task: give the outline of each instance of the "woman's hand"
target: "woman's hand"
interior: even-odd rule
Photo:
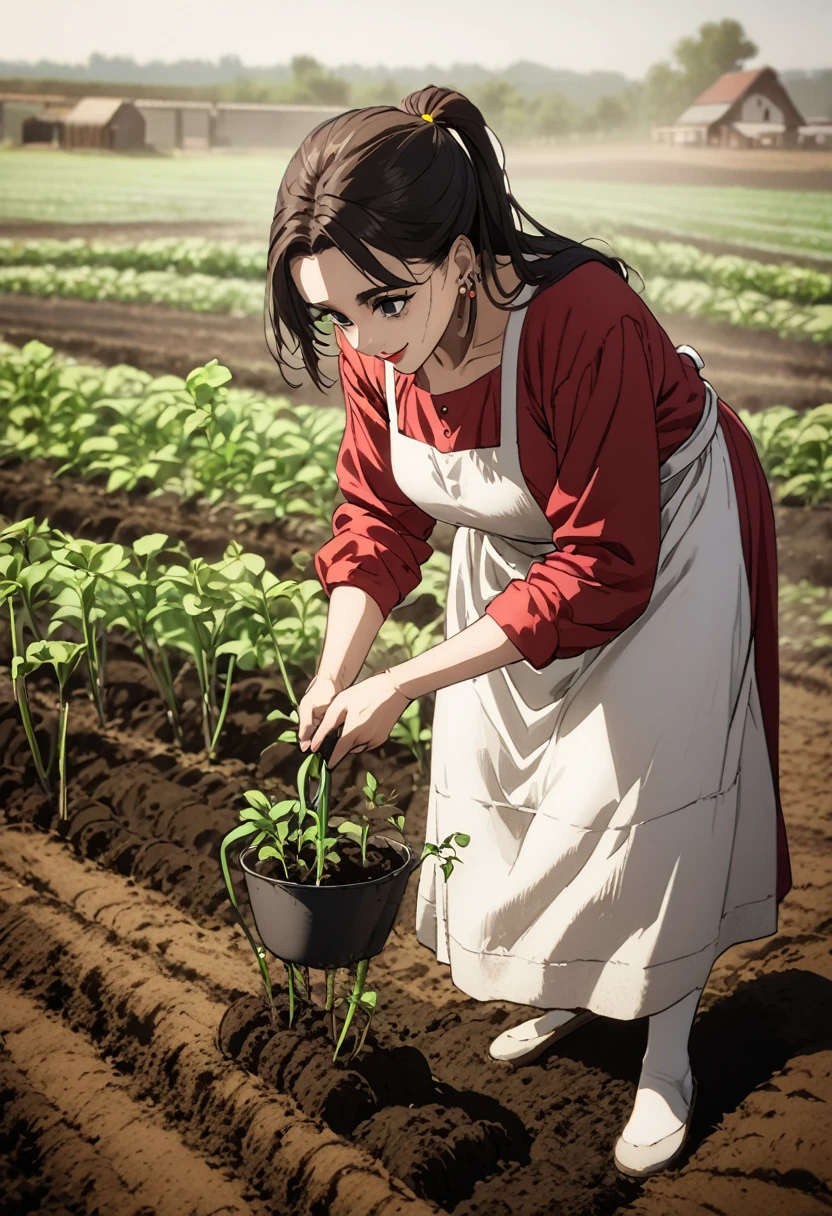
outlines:
[[[309,685],[298,706],[298,741],[302,751],[307,751],[312,738],[334,698],[341,692],[341,685],[330,677],[315,676]]]
[[[391,730],[409,703],[409,699],[395,688],[393,678],[388,672],[382,672],[340,691],[330,702],[312,739],[311,751],[317,751],[326,736],[339,725],[343,726],[342,734],[333,751],[328,767],[334,768],[345,755],[352,752],[360,752],[380,746],[388,737]]]

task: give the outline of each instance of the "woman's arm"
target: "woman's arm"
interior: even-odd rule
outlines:
[[[485,674],[498,668],[522,660],[523,656],[493,619],[486,615],[452,637],[433,646],[417,656],[389,669],[394,687],[410,701],[460,681]]]
[[[341,585],[334,588],[330,600],[325,639],[316,675],[316,679],[329,681],[341,689],[353,683],[361,669],[384,620],[384,616],[375,600],[358,586]]]

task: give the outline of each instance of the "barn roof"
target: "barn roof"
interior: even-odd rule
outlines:
[[[712,84],[693,102],[693,106],[700,106],[718,104],[730,105],[737,101],[762,75],[771,70],[765,66],[756,70],[726,73]]]
[[[47,104],[35,117],[40,120],[45,121],[64,121],[73,108],[72,105],[52,104]]]
[[[694,126],[709,125],[720,120],[731,107],[729,102],[724,104],[695,104],[689,107],[677,120],[676,125]]]
[[[72,126],[78,125],[89,126],[106,126],[112,119],[118,110],[126,101],[122,98],[88,97],[80,100],[72,109],[66,119],[66,124]]]

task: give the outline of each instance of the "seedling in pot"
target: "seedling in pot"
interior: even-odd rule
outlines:
[[[362,792],[365,798],[364,809],[355,812],[337,826],[338,833],[353,839],[360,845],[362,866],[367,866],[367,842],[373,825],[391,824],[399,832],[404,840],[404,829],[405,817],[401,813],[390,815],[383,812],[397,810],[395,802],[395,789],[388,796],[379,788],[377,780],[371,773],[367,772]]]
[[[376,779],[368,772],[364,792],[367,809],[383,812],[376,815],[362,815],[363,823],[345,819],[359,834],[349,830],[331,835],[330,818],[331,781],[327,761],[336,737],[330,734],[320,750],[304,758],[297,779],[298,797],[273,801],[260,790],[249,790],[245,796],[247,806],[240,813],[241,823],[225,835],[220,852],[223,875],[235,914],[255,952],[274,1020],[274,1002],[263,951],[241,920],[228,865],[228,848],[249,837],[260,861],[270,860],[280,866],[282,877],[261,877],[258,881],[279,889],[284,881],[299,894],[281,896],[309,908],[307,897],[300,897],[298,888],[330,888],[333,893],[343,890],[351,901],[365,884],[349,880],[344,887],[327,881],[347,860],[338,844],[352,835],[360,847],[362,867],[368,862],[366,846],[371,822],[380,820],[395,827],[404,840],[404,817],[400,814],[387,815],[382,813],[396,808],[394,802],[379,789]],[[365,1024],[355,1043],[353,1055],[362,1049],[376,1007],[377,995],[364,989],[370,958],[359,961],[352,991],[348,998],[335,998],[336,966],[326,965],[326,1010],[331,1015],[336,1060],[358,1012],[364,1014]],[[382,902],[376,919],[389,912],[390,926],[408,878],[428,856],[436,856],[446,881],[459,859],[455,846],[466,847],[470,837],[454,832],[438,845],[427,842],[418,863],[405,850],[401,864],[390,873],[404,876],[393,901]],[[295,1017],[297,980],[302,976],[307,998],[309,994],[308,965],[322,966],[313,949],[309,956],[282,960],[286,966],[291,1023]],[[370,945],[377,926],[371,924],[361,944],[376,953],[383,947],[383,928],[375,946]],[[347,1009],[344,1024],[338,1034],[335,1009],[346,1001]],[[272,942],[271,951],[280,958],[280,947],[259,921],[260,936]],[[328,964],[345,948],[328,940]],[[309,799],[308,786],[310,779],[318,779],[318,789],[313,799]],[[254,900],[249,874],[257,873],[244,866],[250,899]],[[380,876],[368,875],[366,883],[378,883]],[[281,920],[275,923],[282,934],[285,922]],[[322,908],[316,896],[314,905]]]

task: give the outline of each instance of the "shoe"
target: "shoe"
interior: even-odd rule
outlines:
[[[533,1061],[548,1047],[597,1017],[592,1011],[574,1012],[562,1010],[554,1010],[502,1032],[489,1046],[489,1055],[494,1059],[514,1065]]]
[[[678,1157],[685,1145],[691,1124],[697,1093],[697,1081],[692,1078],[691,1099],[685,1123],[677,1130],[649,1145],[634,1145],[619,1137],[614,1149],[614,1163],[619,1172],[631,1178],[641,1178],[664,1170]]]

